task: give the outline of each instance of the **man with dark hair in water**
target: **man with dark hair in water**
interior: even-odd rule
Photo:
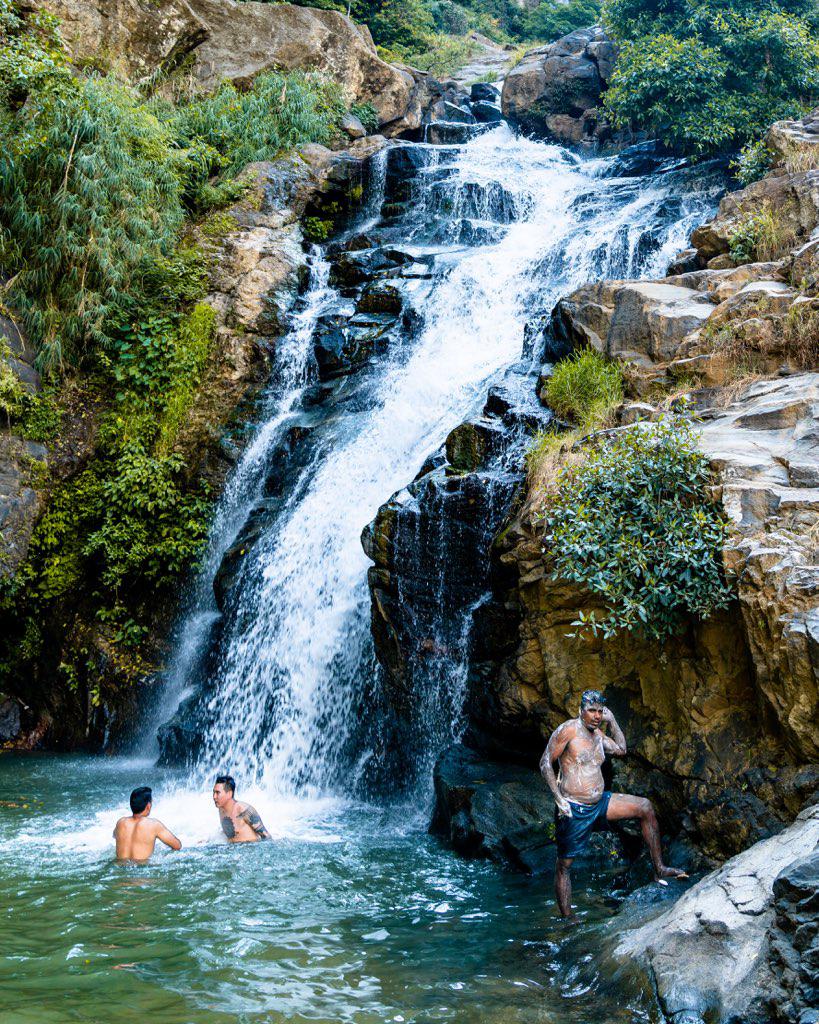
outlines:
[[[585,849],[594,830],[617,830],[611,824],[628,819],[639,819],[643,837],[649,851],[656,880],[666,884],[666,878],[687,878],[683,871],[663,864],[657,819],[651,802],[646,798],[605,791],[601,767],[606,756],[625,756],[627,752],[625,737],[599,691],[587,690],[582,695],[579,717],[563,723],[552,733],[540,763],[541,773],[554,795],[557,851],[555,886],[558,905],[563,917],[572,917],[570,868],[573,859]],[[604,723],[610,727],[611,736],[601,730]],[[559,775],[555,775],[554,764],[559,761]]]
[[[147,861],[153,853],[157,839],[175,851],[180,850],[182,845],[179,839],[158,820],[150,818],[152,803],[152,789],[144,785],[132,791],[129,802],[132,814],[118,820],[113,833],[116,845],[116,855],[118,860],[129,861]]]
[[[219,812],[221,826],[229,842],[254,842],[271,838],[258,813],[251,805],[236,801],[234,797],[236,786],[235,781],[231,775],[221,775],[216,778],[213,791],[213,801]]]

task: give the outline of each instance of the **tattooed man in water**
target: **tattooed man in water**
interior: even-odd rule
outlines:
[[[617,829],[611,824],[627,819],[639,819],[643,838],[649,850],[656,880],[666,884],[665,879],[688,877],[684,872],[663,864],[658,824],[652,803],[646,798],[605,791],[601,767],[606,756],[625,756],[628,750],[625,737],[599,691],[587,690],[582,695],[579,716],[560,725],[551,736],[540,763],[541,772],[555,798],[555,812],[557,857],[555,875],[555,888],[560,913],[565,917],[572,917],[570,867],[574,858],[587,847],[592,831]],[[554,762],[559,762],[559,773],[555,775]],[[603,732],[604,723],[610,730],[610,736]]]
[[[213,792],[213,801],[219,812],[221,826],[229,842],[254,842],[271,838],[256,809],[250,805],[236,801],[234,797],[236,785],[232,776],[220,774],[215,781]]]

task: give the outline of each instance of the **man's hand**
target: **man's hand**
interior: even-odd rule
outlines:
[[[607,706],[603,710],[602,718],[602,722],[610,725],[614,721],[614,717],[612,712]]]
[[[557,807],[559,815],[565,817],[572,817],[571,806],[569,802],[564,796],[557,794],[555,797],[555,803]]]

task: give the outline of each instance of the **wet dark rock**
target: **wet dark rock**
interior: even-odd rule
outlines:
[[[11,698],[3,699],[0,694],[0,743],[7,742],[16,738],[20,732],[21,728],[21,711],[19,702]]]
[[[461,124],[445,122],[438,122],[429,125],[426,131],[425,141],[433,145],[463,145],[484,132],[488,126],[479,124]]]
[[[458,105],[445,101],[443,104],[444,117],[447,122],[471,124],[476,123],[476,119],[469,111]]]
[[[553,798],[539,772],[532,767],[489,761],[468,747],[459,744],[450,747],[439,757],[434,770],[435,804],[430,830],[463,856],[488,858],[519,870],[535,874],[553,872],[556,854]],[[578,858],[578,864],[603,861],[610,864],[614,857],[623,857],[623,848],[620,839],[610,833],[595,833],[587,853]]]
[[[488,83],[473,83],[470,88],[470,98],[473,103],[483,101],[497,104],[500,99],[500,92],[498,88],[492,84]]]
[[[475,120],[479,123],[497,123],[503,120],[503,116],[500,107],[495,104],[484,101],[480,101],[473,104],[472,111]]]
[[[363,313],[380,313],[396,315],[400,313],[403,305],[403,296],[400,290],[394,285],[381,281],[377,281],[365,287],[356,305],[356,311]]]
[[[701,268],[701,262],[697,250],[693,248],[688,248],[679,252],[669,265],[667,272],[667,276],[674,276],[697,271]]]
[[[414,262],[414,257],[400,250],[385,248],[376,248],[341,253],[331,268],[330,280],[332,284],[344,287],[354,287],[379,277],[386,277],[394,275],[398,269]]]
[[[664,169],[675,169],[683,165],[685,161],[669,161],[669,151],[654,139],[624,148],[606,169],[604,177],[639,177],[655,173]]]
[[[396,322],[396,316],[385,313],[361,312],[352,317],[336,314],[329,314],[319,318],[314,337],[314,349],[320,380],[324,382],[352,372],[386,347],[385,334]]]
[[[446,440],[446,455],[451,468],[457,472],[472,472],[488,464],[492,458],[502,452],[506,433],[503,423],[488,417],[481,420],[466,422],[451,431]]]

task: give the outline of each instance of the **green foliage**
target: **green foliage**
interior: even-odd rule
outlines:
[[[350,113],[357,117],[361,122],[366,131],[370,134],[376,132],[380,125],[380,117],[372,104],[368,102],[352,105],[350,109]]]
[[[729,254],[734,261],[739,264],[751,262],[768,261],[779,259],[791,248],[795,241],[795,233],[778,211],[769,204],[765,204],[757,210],[745,214],[739,222],[729,238]]]
[[[110,79],[71,79],[30,94],[24,106],[0,120],[0,258],[13,279],[8,298],[19,310],[25,327],[40,349],[39,361],[47,369],[58,368],[65,358],[80,359],[89,347],[104,347],[109,343],[108,320],[119,304],[138,287],[145,260],[171,248],[182,217],[171,136],[160,122],[139,105],[134,92]]]
[[[208,174],[224,170],[234,174],[251,162],[271,159],[305,142],[328,143],[333,139],[340,119],[346,111],[340,88],[334,83],[313,74],[271,72],[258,76],[251,91],[241,92],[228,82],[213,96],[196,99],[165,114],[178,144],[195,148],[197,158],[203,161]]]
[[[720,552],[727,531],[716,507],[704,497],[709,481],[708,461],[699,448],[693,423],[678,416],[647,427],[634,427],[604,439],[581,463],[562,470],[541,516],[546,557],[551,561],[554,577],[574,582],[601,596],[607,609],[603,616],[581,614],[575,624],[581,632],[588,630],[608,637],[625,628],[660,640],[676,632],[687,614],[705,618],[731,601],[732,592],[721,571]]]
[[[528,10],[524,16],[522,29],[524,38],[546,42],[550,42],[578,29],[590,27],[600,20],[601,8],[601,0],[569,0],[565,3],[555,0],[547,0]]]
[[[739,183],[744,187],[764,177],[770,171],[772,155],[763,138],[755,141],[748,142],[741,150],[736,160],[731,163],[731,167]]]
[[[27,439],[43,443],[51,442],[56,438],[63,415],[61,410],[50,390],[46,390],[42,393],[35,395],[24,393],[22,407],[19,416],[19,422],[16,427],[20,434]]]
[[[305,238],[309,241],[315,243],[319,243],[326,240],[333,228],[333,222],[316,217],[306,217],[303,222],[303,227]]]
[[[558,363],[547,382],[545,392],[546,403],[560,418],[568,418],[585,429],[591,429],[605,421],[612,409],[623,401],[622,375],[618,367],[605,359],[592,349],[585,349]]]
[[[644,128],[672,147],[699,155],[735,149],[760,137],[772,120],[801,114],[819,95],[819,48],[812,5],[802,0],[653,0],[605,0],[603,11],[604,21],[622,48],[604,102],[616,126]]]

